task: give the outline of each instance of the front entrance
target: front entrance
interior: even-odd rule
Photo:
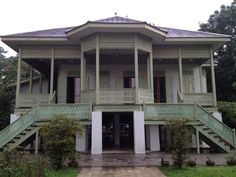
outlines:
[[[102,140],[103,150],[106,151],[133,151],[134,147],[134,142],[133,121],[133,113],[102,113]]]
[[[155,76],[154,79],[154,102],[157,103],[165,103],[166,101],[166,92],[165,77],[163,76]]]
[[[79,103],[80,101],[80,78],[78,77],[67,77],[67,103]]]

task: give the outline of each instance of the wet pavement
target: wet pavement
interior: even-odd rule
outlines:
[[[80,154],[79,162],[79,166],[82,167],[153,167],[160,166],[162,156],[165,160],[170,160],[168,161],[172,162],[170,154],[168,154],[157,152],[159,153],[148,153],[141,155],[134,154],[130,153],[116,154],[108,154],[96,155],[84,154]],[[198,165],[205,165],[205,161],[206,161],[208,156],[211,160],[214,160],[216,165],[225,165],[226,163],[226,159],[225,161],[226,154],[210,154],[206,153],[208,154],[189,154],[189,159],[194,160],[196,161]]]
[[[167,177],[156,167],[93,167],[89,168],[83,168],[78,176],[79,177]]]

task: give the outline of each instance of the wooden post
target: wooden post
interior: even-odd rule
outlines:
[[[150,63],[150,86],[153,94],[154,89],[153,78],[154,80],[153,75],[153,56],[151,51],[149,55],[150,61],[149,59]]]
[[[150,74],[151,76],[150,71],[150,58],[148,55],[147,62],[147,86],[149,87],[146,87],[150,90],[151,89],[150,82]]]
[[[100,53],[99,44],[99,37],[97,34],[96,39],[96,104],[99,104],[100,100],[99,101],[100,95],[100,90],[99,92],[100,86],[100,60],[99,55],[100,57],[99,51]]]
[[[135,63],[134,61],[135,65],[135,84],[136,100],[136,104],[138,104],[139,100],[139,96],[138,92],[139,86],[139,75],[138,71],[139,73],[138,68],[138,53],[137,40],[137,36],[135,36],[134,51],[134,55]]]
[[[31,65],[30,67],[30,71],[29,84],[29,93],[32,93],[33,77],[33,69]]]
[[[35,136],[35,155],[38,155],[39,139],[39,131],[36,131]]]
[[[51,50],[51,63],[50,78],[50,95],[54,94],[53,93],[54,78],[54,47],[52,47]]]
[[[202,94],[203,92],[203,83],[202,76],[203,78],[202,74],[203,76],[202,71],[202,66],[199,67],[200,83],[200,90]]]
[[[182,56],[181,49],[179,46],[178,54],[178,58],[179,72],[179,87],[181,96],[183,96],[183,78],[182,63]]]
[[[81,60],[80,67],[80,75],[81,87],[81,91],[85,90],[84,89],[84,55],[82,47],[81,48],[81,57],[80,62]]]
[[[197,154],[200,154],[200,149],[199,136],[199,132],[200,131],[196,130],[196,140],[197,150]]]
[[[17,74],[17,78],[16,93],[16,98],[15,107],[18,108],[19,108],[20,104],[19,106],[19,101],[20,87],[21,73],[21,64],[22,60],[21,62],[22,56],[22,50],[20,46],[19,48],[18,57],[18,61]]]
[[[39,79],[39,92],[42,93],[42,74],[40,72]]]
[[[215,78],[214,63],[213,55],[213,51],[211,47],[210,49],[210,59],[211,73],[212,88],[213,100],[213,106],[216,107],[217,107],[216,91]]]

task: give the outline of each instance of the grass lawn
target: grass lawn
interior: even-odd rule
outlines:
[[[79,175],[79,170],[77,169],[70,168],[67,168],[63,169],[56,171],[49,169],[51,170],[46,170],[46,172],[45,177],[77,177],[78,173]]]
[[[207,167],[205,166],[199,166],[195,167],[185,167],[182,169],[178,169],[174,167],[160,167],[160,170],[168,177],[236,177],[236,166],[233,167],[225,166]]]

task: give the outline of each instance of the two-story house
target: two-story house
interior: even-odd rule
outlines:
[[[217,109],[213,52],[230,40],[230,36],[219,34],[154,26],[144,22],[116,16],[110,18],[88,22],[79,26],[53,29],[2,36],[1,40],[13,49],[18,52],[18,62],[15,113],[11,115],[12,123],[9,127],[0,132],[0,148],[9,148],[13,149],[35,134],[35,151],[38,152],[39,131],[42,124],[49,121],[56,114],[61,114],[81,121],[85,127],[85,135],[76,137],[76,149],[83,152],[91,150],[91,154],[99,154],[111,150],[127,150],[137,153],[165,150],[169,136],[165,129],[167,119],[179,119],[186,118],[191,120],[191,125],[194,129],[196,152],[200,152],[201,145],[200,140],[204,140],[210,147],[217,147],[227,152],[236,147],[235,131],[229,128],[221,122],[221,115]],[[21,85],[21,68],[22,60],[31,67],[30,78]],[[205,76],[210,73],[210,80]],[[212,87],[207,89],[208,84]]]

